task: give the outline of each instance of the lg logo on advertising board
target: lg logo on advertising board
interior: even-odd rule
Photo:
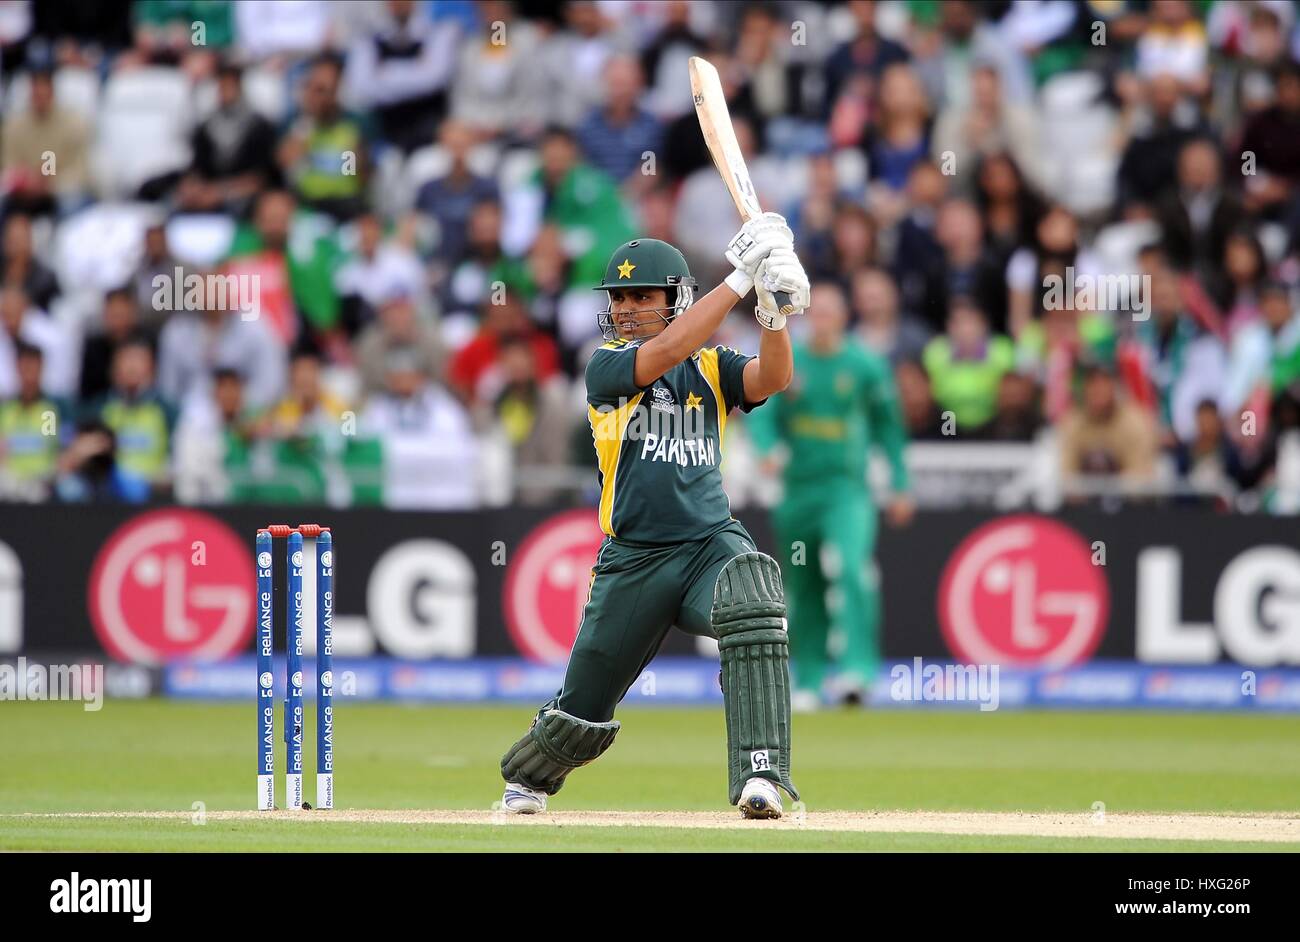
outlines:
[[[1300,553],[1286,546],[1256,546],[1235,556],[1221,572],[1213,589],[1213,622],[1183,621],[1181,601],[1183,596],[1182,553],[1171,547],[1150,547],[1138,554],[1137,609],[1137,658],[1155,663],[1213,663],[1224,655],[1246,665],[1266,667],[1300,664]]]
[[[946,643],[957,658],[968,663],[1060,667],[1087,660],[1100,642],[1107,623],[1109,589],[1102,571],[1093,565],[1088,544],[1072,529],[1053,519],[1024,515],[998,519],[978,528],[960,544],[944,568],[939,591],[939,620]]]
[[[938,612],[943,637],[954,657],[969,662],[1058,668],[1087,660],[1095,652],[1111,619],[1134,626],[1136,659],[1152,664],[1211,664],[1226,658],[1249,666],[1270,667],[1300,664],[1300,552],[1287,546],[1256,545],[1229,557],[1221,570],[1215,569],[1210,618],[1201,621],[1183,615],[1189,587],[1183,580],[1183,549],[1150,545],[1137,551],[1134,610],[1113,610],[1107,567],[1094,564],[1088,538],[1056,519],[1021,514],[992,521],[972,531],[947,561],[939,587]]]
[[[503,602],[507,626],[514,643],[524,655],[537,662],[564,664],[577,634],[593,577],[592,567],[604,536],[595,511],[575,510],[552,516],[532,530],[520,546],[507,572]]]
[[[139,514],[117,529],[98,552],[89,578],[88,603],[92,624],[104,648],[117,660],[152,665],[179,658],[216,659],[234,654],[246,646],[252,634],[254,613],[254,562],[252,554],[230,527],[215,517],[198,511],[168,509]]]

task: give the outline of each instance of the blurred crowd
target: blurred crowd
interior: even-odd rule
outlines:
[[[718,66],[762,204],[788,216],[819,302],[847,306],[852,335],[890,361],[914,440],[1052,443],[1064,478],[1178,486],[1217,494],[1273,488],[1279,441],[1300,422],[1300,24],[1290,0],[1088,0],[723,3],[637,0],[507,3],[166,0],[0,0],[0,484],[10,499],[327,501],[447,508],[589,499],[593,463],[580,381],[604,298],[592,290],[613,247],[637,234],[678,244],[705,290],[727,272],[721,254],[739,219],[699,135],[685,61],[702,54]],[[753,319],[733,316],[720,341],[756,350]],[[231,298],[187,289],[192,280],[229,287]]]

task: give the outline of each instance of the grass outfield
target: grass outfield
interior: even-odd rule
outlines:
[[[781,829],[717,829],[604,826],[520,827],[490,824],[329,821],[327,812],[304,814],[304,820],[209,818],[202,827],[188,821],[197,802],[205,812],[249,810],[254,797],[255,715],[251,705],[150,701],[110,701],[96,714],[71,703],[8,702],[0,706],[6,760],[0,767],[0,849],[191,850],[767,850],[1300,850],[1300,843],[1177,840]],[[1296,718],[1278,716],[1126,713],[953,713],[888,711],[822,714],[795,717],[794,772],[811,817],[827,811],[1051,812],[1088,819],[1101,801],[1108,816],[1133,812],[1284,813],[1300,812],[1300,737]],[[415,707],[342,703],[338,715],[336,788],[338,809],[462,809],[487,812],[500,796],[499,757],[528,721],[526,707]],[[567,811],[725,811],[724,730],[721,710],[628,709],[619,713],[625,727],[608,755],[575,775],[552,806]],[[30,817],[26,815],[101,811],[182,812],[174,817]],[[306,748],[308,797],[315,797],[313,738]],[[277,798],[283,800],[283,756],[278,759]]]

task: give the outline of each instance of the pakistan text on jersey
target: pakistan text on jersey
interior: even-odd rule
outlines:
[[[675,463],[681,466],[717,465],[717,452],[714,438],[680,438],[670,437],[660,438],[652,433],[646,435],[638,457],[645,460]]]

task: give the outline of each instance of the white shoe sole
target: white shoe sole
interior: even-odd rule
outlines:
[[[755,793],[741,800],[740,806],[741,816],[747,819],[779,819],[782,814],[782,809],[779,804],[773,804],[767,797],[760,793]]]
[[[509,813],[530,815],[546,811],[546,804],[544,800],[539,800],[530,796],[516,793],[512,798],[508,793],[502,800],[502,808]]]

